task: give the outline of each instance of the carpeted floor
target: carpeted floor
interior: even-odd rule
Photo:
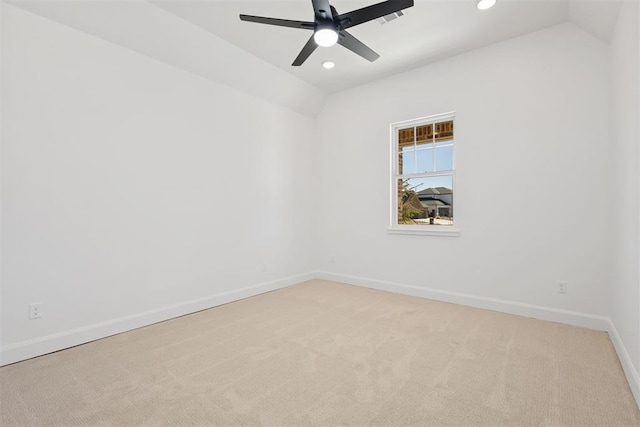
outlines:
[[[323,281],[316,280],[16,364],[0,368],[0,412],[2,425],[290,425],[473,426],[477,425],[640,426],[640,416],[607,333]]]

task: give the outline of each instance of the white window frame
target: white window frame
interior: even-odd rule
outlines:
[[[452,226],[444,225],[424,225],[398,224],[398,179],[405,178],[451,175],[453,183],[453,199],[454,212],[458,212],[456,181],[456,158],[457,144],[454,130],[453,151],[453,169],[451,173],[434,172],[410,174],[398,174],[398,131],[407,127],[418,126],[429,124],[433,124],[444,121],[453,120],[455,126],[455,111],[393,123],[390,126],[390,225],[387,231],[391,234],[425,235],[444,236],[459,236],[460,232],[457,218]]]

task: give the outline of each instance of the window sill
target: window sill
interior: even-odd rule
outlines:
[[[388,234],[415,235],[427,235],[432,236],[455,237],[460,237],[460,229],[450,228],[444,229],[440,226],[424,228],[427,226],[413,227],[409,226],[407,227],[392,227],[387,229]]]

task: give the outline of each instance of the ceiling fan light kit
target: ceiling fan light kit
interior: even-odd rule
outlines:
[[[334,7],[330,5],[329,0],[312,0],[314,12],[314,21],[300,21],[256,16],[240,14],[240,19],[244,21],[313,31],[313,35],[309,39],[291,66],[301,66],[318,46],[328,47],[337,43],[371,62],[379,58],[378,54],[345,30],[357,25],[393,14],[414,5],[414,0],[389,0],[339,15]]]
[[[335,45],[338,40],[338,33],[334,29],[330,28],[323,28],[315,31],[313,36],[314,40],[318,46],[325,47],[329,47]]]
[[[481,10],[486,10],[494,6],[496,2],[496,0],[476,0],[476,7]]]

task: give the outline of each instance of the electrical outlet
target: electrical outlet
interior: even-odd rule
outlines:
[[[267,272],[267,263],[265,262],[263,262],[262,266],[262,270],[263,272]]]
[[[328,262],[332,263],[335,263],[335,255],[333,254],[330,255],[330,261]]]
[[[567,293],[567,288],[568,286],[567,281],[558,281],[558,293]]]
[[[30,304],[30,319],[34,319],[41,318],[42,316],[42,304],[40,303],[34,303]]]

